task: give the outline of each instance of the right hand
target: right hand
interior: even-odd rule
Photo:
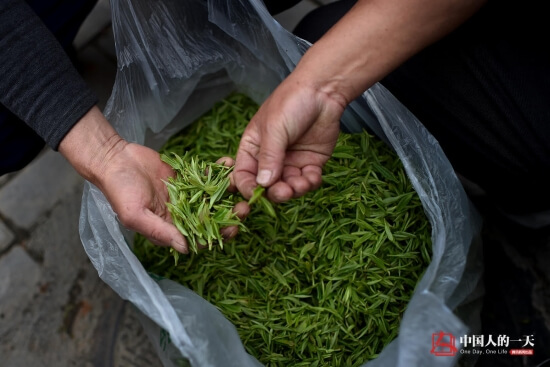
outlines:
[[[303,55],[295,70],[287,77],[263,104],[244,132],[237,154],[234,174],[234,180],[239,191],[248,199],[258,183],[267,188],[268,199],[279,202],[303,195],[319,186],[321,182],[322,167],[330,157],[338,136],[340,118],[346,105],[410,57],[428,45],[443,37],[475,13],[488,0],[452,0],[444,2],[431,0],[359,0],[352,9]]]
[[[252,119],[243,134],[237,154],[233,178],[237,188],[245,198],[250,198],[255,187],[259,184],[267,188],[267,196],[272,201],[281,202],[300,196],[319,187],[321,183],[322,168],[331,155],[337,140],[340,129],[339,121],[345,107],[341,100],[307,83],[307,79],[301,79],[299,74],[292,74],[284,80],[264,103]]]

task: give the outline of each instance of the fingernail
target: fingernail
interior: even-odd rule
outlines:
[[[175,249],[175,250],[184,254],[188,254],[188,249],[187,245],[177,240],[172,240],[172,242],[171,247]]]
[[[257,179],[257,183],[263,186],[263,185],[267,185],[267,184],[271,178],[272,173],[268,170],[261,170],[258,172]]]

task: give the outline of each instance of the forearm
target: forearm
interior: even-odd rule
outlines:
[[[406,1],[394,0],[360,0],[344,17],[307,51],[292,74],[292,79],[297,84],[306,84],[318,90],[325,92],[345,106],[363,92],[417,52],[451,32],[477,11],[486,0],[410,0]]]
[[[52,149],[57,149],[60,141],[71,127],[97,102],[97,98],[78,73],[54,36],[24,0],[5,0],[0,2],[0,102],[33,129]]]

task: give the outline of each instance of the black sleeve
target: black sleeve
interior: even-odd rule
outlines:
[[[27,124],[52,148],[56,150],[60,142],[73,125],[97,103],[97,98],[84,81],[72,64],[65,52],[55,38],[29,6],[22,0],[1,0],[0,5],[0,102]]]

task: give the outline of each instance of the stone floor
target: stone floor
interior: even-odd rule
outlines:
[[[0,367],[53,366],[119,367],[130,366],[157,366],[161,365],[137,318],[136,311],[101,281],[82,248],[78,233],[78,222],[83,181],[60,155],[46,148],[39,157],[23,170],[17,173],[0,177]],[[546,354],[550,359],[550,340],[547,335],[550,324],[550,252],[547,239],[531,239],[517,231],[511,234],[498,231],[499,226],[490,226],[485,256],[489,259],[486,278],[486,287],[493,300],[486,305],[484,316],[492,328],[489,332],[508,334],[519,333],[536,334],[535,342],[538,358],[509,357],[498,360],[485,357],[480,362],[484,366],[543,366]],[[104,106],[110,94],[116,72],[116,59],[112,34],[108,1],[101,0],[75,40],[82,74],[100,98],[100,105]],[[276,17],[286,27],[291,30],[303,14],[319,5],[320,1],[306,1]],[[525,241],[541,243],[532,250],[524,251]]]

